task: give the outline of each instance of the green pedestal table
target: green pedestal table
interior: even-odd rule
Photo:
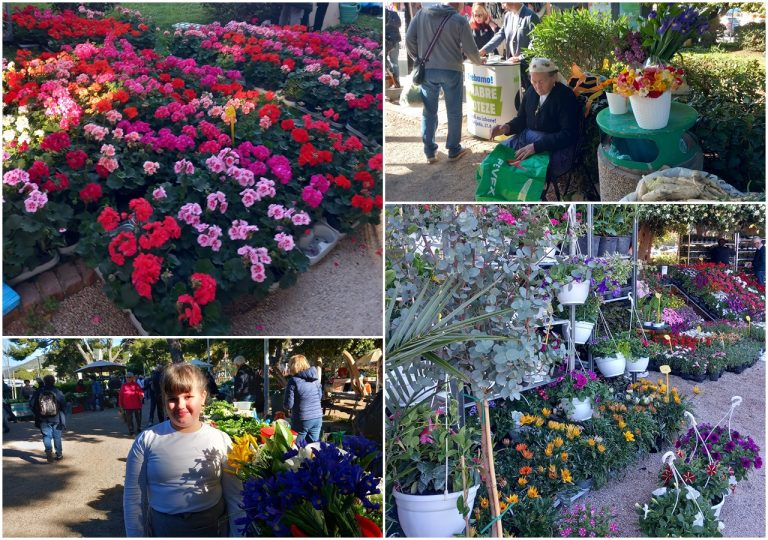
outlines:
[[[698,117],[697,112],[691,106],[672,101],[669,124],[665,128],[654,130],[647,130],[639,127],[631,111],[621,115],[612,115],[607,107],[597,114],[597,124],[602,131],[612,137],[611,145],[607,148],[601,145],[599,151],[605,159],[618,166],[648,172],[656,171],[664,165],[672,167],[679,166],[692,159],[701,149],[690,137],[685,137],[685,132],[694,125]]]

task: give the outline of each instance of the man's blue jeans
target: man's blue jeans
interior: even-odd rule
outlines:
[[[438,147],[435,141],[435,134],[437,129],[439,93],[441,86],[444,92],[448,122],[448,131],[446,145],[450,157],[456,155],[460,148],[462,120],[463,75],[461,71],[438,69],[426,69],[424,80],[421,86],[421,93],[423,101],[422,134],[425,156],[434,157]]]
[[[755,273],[758,283],[762,285],[765,285],[765,271],[756,271]]]
[[[57,455],[62,455],[62,431],[58,423],[49,423],[42,420],[40,429],[43,435],[43,441],[46,452],[52,452],[52,439]]]
[[[292,418],[291,423],[291,428],[298,432],[296,443],[305,440],[309,443],[320,441],[320,436],[323,420],[322,416],[315,419],[297,420]]]

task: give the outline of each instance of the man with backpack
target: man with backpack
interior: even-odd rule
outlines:
[[[55,377],[50,374],[43,377],[43,386],[35,391],[30,401],[30,407],[33,412],[35,420],[35,426],[41,430],[47,461],[50,463],[54,461],[53,448],[55,446],[55,460],[62,460],[62,432],[65,428],[65,413],[66,401],[62,392],[54,386],[56,381]]]

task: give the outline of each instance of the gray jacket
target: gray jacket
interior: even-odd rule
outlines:
[[[515,14],[509,11],[504,14],[502,25],[491,40],[481,49],[484,51],[491,51],[503,43],[505,44],[507,57],[525,55],[525,50],[529,47],[531,42],[530,33],[536,24],[540,22],[539,18],[527,5],[520,8],[519,14]]]
[[[431,41],[442,21],[448,15],[452,15],[444,27],[426,64],[426,69],[442,69],[462,72],[463,54],[474,64],[483,64],[473,37],[468,21],[463,17],[452,7],[443,4],[421,9],[411,21],[408,27],[406,35],[406,44],[408,53],[411,58],[423,58]]]

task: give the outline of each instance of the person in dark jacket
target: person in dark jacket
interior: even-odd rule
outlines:
[[[289,359],[289,368],[290,376],[286,387],[284,401],[284,409],[291,412],[291,428],[298,433],[297,442],[304,440],[308,442],[315,442],[320,441],[320,435],[322,427],[323,415],[321,403],[322,389],[318,379],[316,369],[310,366],[305,356],[301,355],[295,355]]]
[[[752,262],[752,268],[758,283],[764,286],[765,284],[765,278],[766,256],[765,247],[761,238],[756,236],[753,240],[753,244],[756,250]]]
[[[385,11],[385,58],[387,63],[387,67],[392,74],[394,81],[394,88],[400,88],[399,73],[399,52],[401,40],[400,29],[402,23],[400,18],[396,11],[386,8]]]
[[[555,178],[566,171],[578,136],[579,116],[579,104],[572,90],[564,83],[557,66],[551,60],[544,58],[533,58],[530,66],[531,86],[525,93],[516,117],[506,124],[495,126],[492,131],[492,138],[500,135],[517,135],[501,143],[516,150],[515,159],[521,161],[537,153],[550,152],[549,170]]]
[[[726,240],[720,237],[717,241],[717,246],[710,249],[710,262],[717,264],[723,264],[727,265],[730,264],[730,258],[735,254],[734,250],[726,246]]]
[[[262,411],[264,403],[263,386],[261,376],[257,373],[247,364],[243,356],[237,356],[234,360],[234,364],[238,367],[234,380],[234,386],[233,391],[235,401],[250,401],[255,403],[255,407],[257,411]]]
[[[530,35],[533,29],[540,21],[539,17],[528,7],[521,3],[502,3],[505,12],[501,26],[493,37],[480,50],[480,54],[484,56],[503,43],[505,44],[505,53],[508,63],[520,63],[521,79],[523,88],[528,89],[530,85],[529,79],[526,75],[528,68],[526,57],[526,51],[530,46],[532,39]]]
[[[438,146],[435,140],[439,97],[441,88],[444,93],[448,122],[446,144],[449,161],[455,161],[464,156],[469,150],[460,144],[462,127],[463,69],[464,54],[473,64],[482,64],[482,60],[474,40],[467,20],[456,11],[462,9],[464,3],[451,3],[434,5],[420,10],[408,25],[406,36],[406,45],[409,56],[414,59],[424,59],[428,48],[444,20],[445,24],[424,67],[424,79],[421,85],[423,108],[421,132],[427,163],[436,163]]]
[[[153,422],[156,411],[157,414],[157,423],[162,423],[164,420],[164,405],[162,395],[162,377],[165,366],[160,364],[158,364],[152,372],[149,384],[150,390],[150,399],[149,422],[147,426],[153,425]]]
[[[61,460],[63,456],[62,451],[62,432],[66,427],[66,420],[64,411],[66,406],[66,401],[62,392],[54,386],[56,381],[55,376],[48,374],[43,379],[43,386],[34,392],[29,402],[30,408],[34,414],[35,426],[41,430],[47,460],[49,463],[54,461],[53,449],[55,448],[55,460]],[[57,409],[57,413],[53,415],[44,414],[40,407],[40,395],[49,394],[54,398]]]
[[[479,49],[482,49],[494,36],[499,27],[494,22],[485,6],[480,3],[475,3],[472,7],[470,26],[475,43]],[[497,48],[488,52],[494,54],[498,54]]]

